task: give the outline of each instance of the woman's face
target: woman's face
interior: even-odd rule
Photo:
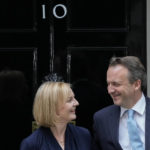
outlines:
[[[60,121],[65,122],[69,122],[75,119],[76,119],[76,111],[75,113],[76,109],[76,106],[80,105],[79,104],[77,100],[75,99],[73,91],[70,89],[68,97],[66,101],[60,106],[59,106],[58,110],[58,114],[60,119]]]

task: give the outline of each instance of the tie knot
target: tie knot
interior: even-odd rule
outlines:
[[[131,109],[129,110],[128,111],[128,116],[129,118],[133,118],[134,112],[135,111]]]

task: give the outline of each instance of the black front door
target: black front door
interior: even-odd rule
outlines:
[[[136,0],[118,0],[114,1],[110,0],[61,0],[63,1],[55,0],[20,0],[15,0],[11,1],[7,0],[0,2],[0,20],[0,71],[21,71],[24,75],[28,89],[28,99],[19,101],[19,102],[14,99],[14,106],[18,106],[17,111],[22,111],[18,108],[24,107],[21,114],[15,118],[17,120],[15,126],[25,126],[18,130],[16,127],[16,132],[23,133],[13,140],[14,150],[19,148],[18,144],[21,140],[32,132],[32,104],[35,91],[47,75],[57,73],[58,76],[62,77],[64,81],[71,83],[76,98],[80,104],[77,109],[77,120],[75,121],[76,125],[87,127],[92,131],[92,119],[94,112],[113,103],[107,92],[106,76],[106,72],[109,60],[113,56],[117,56],[134,55],[139,57],[146,67],[146,1]],[[11,125],[5,110],[6,106],[11,106],[10,100],[8,101],[1,99],[3,121],[8,125],[3,127],[8,133],[13,130],[7,130]],[[8,144],[3,142],[5,149],[9,149]],[[10,112],[14,110],[9,109]]]

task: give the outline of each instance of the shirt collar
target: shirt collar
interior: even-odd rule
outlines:
[[[141,115],[143,115],[145,111],[146,102],[145,101],[145,97],[143,93],[142,94],[142,95],[140,99],[139,98],[138,102],[131,108]],[[121,107],[120,117],[122,117],[126,110],[129,110],[127,108]]]
[[[146,103],[144,94],[142,92],[142,95],[138,102],[131,108],[141,115],[143,115],[145,111],[145,109]]]
[[[121,108],[120,117],[124,116],[123,115],[128,109],[123,107],[119,107]]]

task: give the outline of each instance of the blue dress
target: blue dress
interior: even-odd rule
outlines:
[[[53,135],[50,129],[51,128],[40,127],[29,136],[22,141],[20,148],[20,150],[62,150],[62,149]],[[76,126],[72,124],[68,124],[66,129],[65,136],[65,150],[91,150],[91,136],[89,131],[88,130],[88,129],[82,127]]]

